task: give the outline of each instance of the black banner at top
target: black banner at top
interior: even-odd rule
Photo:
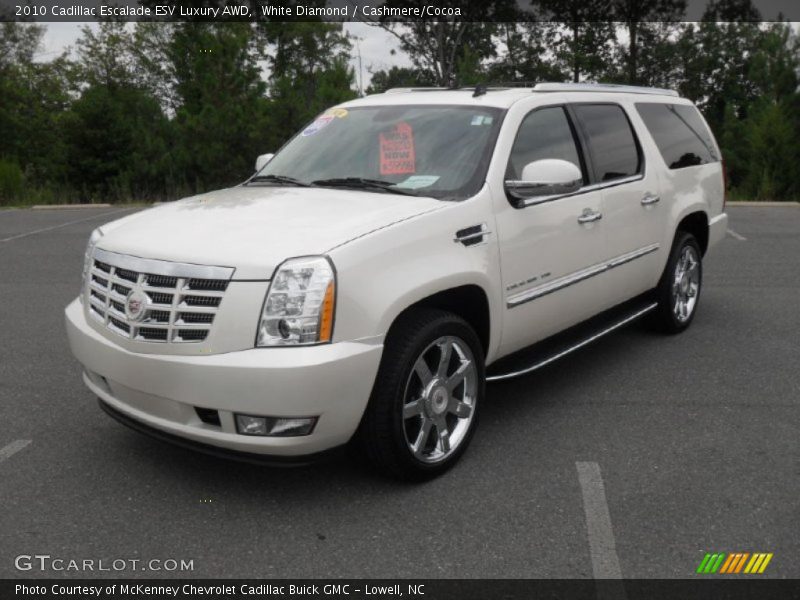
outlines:
[[[513,22],[538,21],[561,22],[610,21],[627,22],[634,21],[669,22],[711,20],[718,21],[800,21],[800,2],[793,0],[720,0],[572,0],[555,2],[550,0],[120,0],[0,0],[0,21],[58,22],[136,21],[140,20],[174,22],[189,21],[208,22],[305,21],[354,22],[395,21],[400,22],[435,21],[484,22]]]

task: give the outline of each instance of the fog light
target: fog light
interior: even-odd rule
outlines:
[[[279,418],[273,420],[273,424],[271,429],[269,435],[274,436],[302,436],[310,434],[316,421],[316,418]]]
[[[304,436],[312,433],[318,417],[303,417],[299,418],[291,417],[284,418],[264,417],[236,414],[235,417],[238,434],[278,437]]]
[[[267,435],[268,428],[267,425],[267,419],[263,417],[258,417],[236,414],[236,424],[238,432],[245,435]]]

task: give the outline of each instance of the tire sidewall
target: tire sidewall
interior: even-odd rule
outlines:
[[[388,378],[381,377],[382,369],[375,386],[388,385],[392,386],[390,398],[378,393],[376,401],[391,401],[390,413],[392,440],[395,456],[405,472],[413,478],[426,479],[444,472],[459,460],[469,445],[477,427],[482,404],[485,397],[485,367],[482,347],[473,329],[465,322],[455,315],[441,311],[436,311],[441,313],[438,317],[422,326],[416,333],[413,343],[405,345],[399,357],[390,351],[386,353],[387,360],[395,360],[402,363],[401,369],[390,369],[392,376]],[[414,456],[407,444],[402,415],[405,399],[406,387],[417,359],[434,341],[445,336],[452,336],[458,338],[469,348],[476,366],[478,381],[472,419],[469,428],[457,449],[449,457],[434,463],[428,463],[421,461]]]
[[[694,319],[697,312],[702,294],[703,284],[703,269],[702,252],[698,242],[692,234],[680,231],[673,245],[669,259],[659,287],[659,300],[663,317],[668,320],[667,329],[673,332],[680,332],[688,328]],[[674,314],[673,305],[672,287],[676,266],[683,252],[686,247],[691,247],[695,250],[698,260],[698,272],[699,278],[697,295],[695,305],[688,319],[684,321],[679,321]]]

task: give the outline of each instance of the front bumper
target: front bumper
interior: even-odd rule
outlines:
[[[125,350],[87,324],[82,304],[76,299],[66,309],[66,328],[72,352],[85,369],[83,382],[111,409],[151,430],[217,448],[250,454],[294,457],[317,454],[346,443],[356,430],[370,395],[382,352],[381,343],[342,342],[326,345],[292,348],[255,348],[242,351],[200,356],[140,354]],[[281,417],[318,416],[317,423],[311,435],[292,437],[247,436],[236,433],[233,414],[237,413]],[[200,420],[195,407],[218,410],[220,426],[208,424]]]

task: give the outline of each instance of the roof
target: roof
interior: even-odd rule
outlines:
[[[656,96],[674,101],[679,98],[679,94],[673,90],[635,86],[585,83],[541,83],[528,87],[505,87],[483,86],[463,88],[447,88],[425,87],[393,88],[381,94],[375,94],[351,101],[341,105],[346,107],[419,104],[432,105],[468,105],[507,108],[522,98],[530,98],[532,94],[571,94],[587,95],[600,93],[617,95]]]

